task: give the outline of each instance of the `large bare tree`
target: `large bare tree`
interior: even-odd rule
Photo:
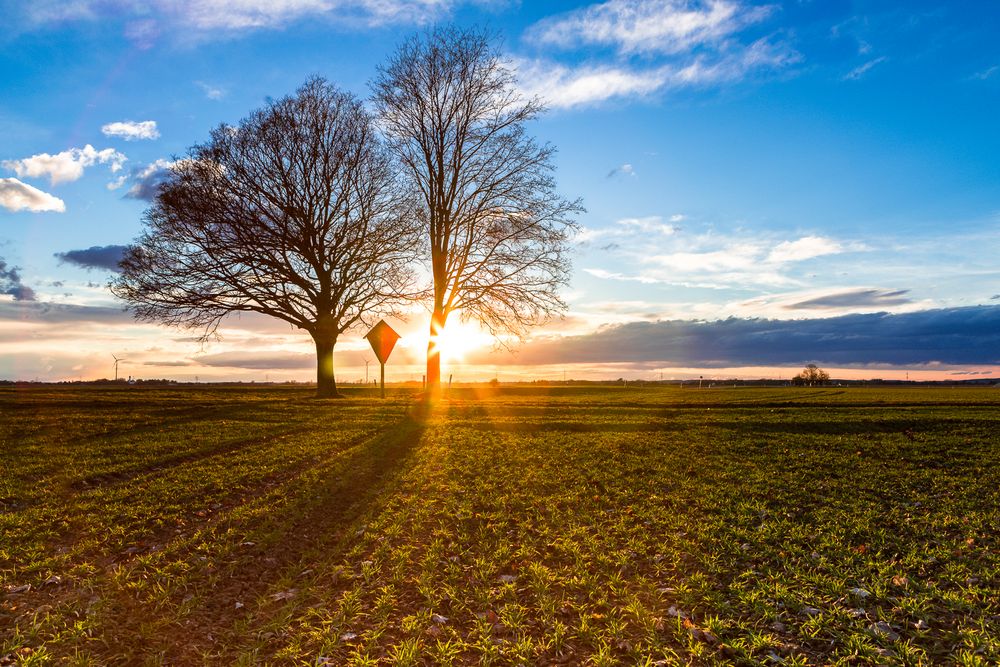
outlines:
[[[138,319],[201,329],[203,339],[214,336],[223,317],[232,312],[254,312],[278,318],[308,332],[316,343],[318,395],[337,395],[332,352],[341,333],[393,311],[411,285],[411,265],[418,247],[412,201],[400,183],[391,155],[375,130],[371,116],[355,98],[317,77],[306,82],[295,95],[268,103],[235,126],[223,125],[212,131],[209,142],[194,146],[186,157],[177,161],[145,217],[145,231],[126,253],[112,291],[130,305]]]
[[[528,327],[561,311],[565,306],[557,293],[568,277],[567,243],[573,215],[581,210],[579,201],[566,201],[555,192],[551,145],[538,143],[526,133],[525,125],[544,110],[538,99],[524,99],[517,90],[515,77],[487,32],[446,26],[432,29],[405,41],[382,68],[372,85],[374,100],[383,127],[421,203],[417,211],[428,242],[432,305],[427,365],[428,388],[433,392],[440,387],[440,351],[436,341],[452,312],[480,322],[494,334],[523,334]]]

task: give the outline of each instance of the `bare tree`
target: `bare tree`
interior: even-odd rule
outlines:
[[[815,364],[809,363],[798,375],[793,378],[793,384],[800,386],[805,385],[812,386],[817,385],[823,385],[830,381],[830,376],[826,371],[821,369]]]
[[[517,90],[514,76],[486,32],[442,26],[413,37],[400,46],[371,85],[382,125],[420,199],[418,215],[428,242],[432,305],[427,365],[428,388],[433,391],[440,387],[440,352],[436,341],[452,312],[480,322],[493,333],[522,335],[528,327],[565,309],[557,291],[568,278],[567,244],[572,215],[582,210],[579,201],[567,201],[556,194],[552,166],[553,146],[539,144],[526,134],[525,125],[544,111],[539,100],[524,100]]]
[[[215,336],[221,320],[230,312],[255,312],[278,318],[310,333],[316,345],[318,394],[324,397],[337,395],[332,353],[340,334],[392,312],[413,280],[410,268],[418,247],[412,202],[403,189],[391,156],[359,100],[316,77],[306,82],[294,95],[265,105],[235,126],[223,125],[212,131],[209,142],[193,147],[186,158],[177,160],[145,218],[145,231],[126,253],[111,290],[133,307],[137,319],[202,329],[203,340]]]

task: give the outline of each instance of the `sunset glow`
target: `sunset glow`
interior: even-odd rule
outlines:
[[[531,136],[558,149],[552,160],[557,191],[584,204],[567,256],[573,265],[560,294],[568,309],[504,349],[476,324],[451,315],[439,342],[444,362],[468,379],[580,377],[788,376],[804,363],[817,362],[843,378],[956,379],[997,377],[1000,318],[1000,140],[994,116],[1000,102],[996,12],[965,12],[946,4],[778,3],[725,2],[725,17],[692,2],[689,18],[705,29],[629,30],[620,17],[643,16],[650,26],[672,26],[672,3],[618,0],[613,3],[525,4],[486,9],[473,3],[284,3],[277,9],[255,1],[227,10],[154,2],[141,16],[125,3],[82,2],[60,12],[54,3],[14,3],[0,32],[3,153],[0,157],[0,379],[76,380],[108,377],[114,353],[126,375],[191,380],[309,380],[315,350],[307,332],[283,322],[245,314],[225,319],[219,340],[200,343],[195,332],[134,320],[106,289],[125,248],[140,234],[143,215],[175,161],[222,123],[235,124],[265,102],[290,94],[316,73],[366,101],[370,82],[401,36],[429,22],[488,23],[500,33],[523,92],[542,96],[550,110],[530,124]],[[403,337],[386,370],[391,379],[420,381],[428,342],[426,304],[417,304],[410,318],[392,324]],[[360,327],[341,336],[334,354],[335,372],[346,381],[364,377],[366,346]],[[429,267],[418,265],[415,273],[426,288]]]

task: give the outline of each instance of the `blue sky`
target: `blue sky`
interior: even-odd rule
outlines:
[[[197,0],[0,2],[0,251],[0,377],[57,379],[108,375],[110,352],[129,357],[128,373],[149,378],[309,379],[313,363],[306,335],[253,317],[230,322],[223,341],[202,348],[182,332],[131,322],[104,288],[115,249],[136,237],[156,173],[221,122],[233,123],[268,99],[288,94],[315,73],[364,98],[377,67],[404,37],[435,21],[485,25],[497,31],[525,93],[543,96],[551,109],[531,130],[558,147],[557,176],[563,195],[584,198],[566,319],[540,327],[515,355],[471,349],[487,341],[472,328],[455,329],[467,353],[450,361],[459,376],[559,377],[568,363],[578,377],[779,374],[809,360],[859,375],[944,377],[997,371],[1000,354],[988,326],[1000,303],[1000,12],[997,3],[617,0],[600,3],[416,0]],[[783,355],[736,345],[713,357],[670,345],[637,355],[608,355],[608,340],[639,327],[654,339],[684,334],[709,342],[727,318],[775,320],[813,342]],[[892,355],[892,337],[850,356],[821,343],[833,336],[899,336],[895,323],[918,329],[930,322],[948,324],[937,337],[922,336],[914,354]],[[418,375],[427,314],[420,310],[400,327],[406,336],[394,361],[398,379]],[[364,342],[351,337],[337,348],[341,380],[363,374]],[[574,357],[549,364],[539,352],[572,335]],[[881,326],[857,315],[883,312]],[[814,320],[827,320],[829,331],[817,333]]]

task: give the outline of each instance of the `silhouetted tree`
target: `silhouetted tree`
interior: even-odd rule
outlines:
[[[406,40],[382,68],[372,87],[381,122],[415,190],[419,193],[418,215],[428,242],[432,305],[427,365],[428,388],[433,392],[440,387],[440,352],[436,342],[450,315],[458,310],[462,318],[478,320],[495,335],[502,333],[523,334],[529,326],[565,309],[557,291],[568,276],[567,242],[572,215],[582,210],[579,201],[567,201],[556,194],[551,160],[554,150],[549,144],[540,145],[527,135],[524,125],[544,111],[538,100],[524,100],[516,90],[514,76],[485,32],[441,26]]]
[[[815,364],[808,364],[798,375],[793,378],[793,384],[800,385],[807,385],[809,386],[826,384],[830,380],[830,376],[826,371],[821,369]]]
[[[357,99],[317,77],[306,82],[294,95],[268,104],[234,126],[223,125],[212,131],[209,142],[193,147],[186,158],[177,161],[145,217],[145,231],[126,253],[111,290],[133,307],[137,319],[203,329],[202,338],[214,337],[221,320],[231,312],[251,311],[278,318],[308,332],[316,344],[318,394],[336,396],[332,351],[341,333],[392,312],[413,279],[409,268],[419,244],[411,201],[401,186],[390,153],[378,137],[371,118]]]

